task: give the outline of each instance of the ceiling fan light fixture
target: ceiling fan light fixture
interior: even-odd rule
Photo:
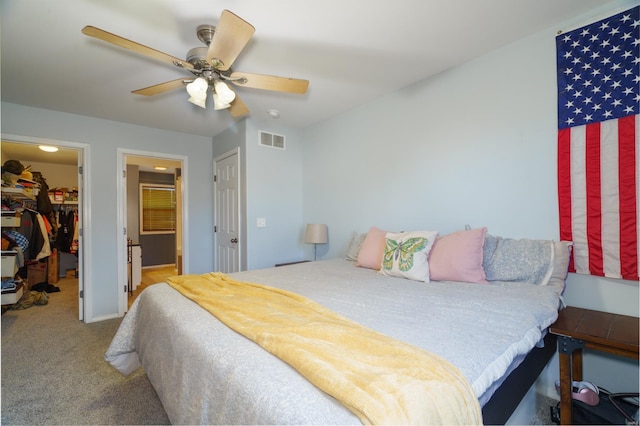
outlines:
[[[235,92],[230,89],[227,84],[221,81],[217,80],[214,84],[215,93],[213,93],[214,109],[216,110],[228,108],[230,107],[230,103],[234,100],[236,96]]]
[[[192,82],[186,85],[186,90],[190,96],[188,101],[202,108],[206,108],[206,99],[208,87],[207,81],[203,78],[199,77]]]
[[[204,109],[206,109],[206,98],[201,98],[189,97],[188,100],[191,103],[200,107]]]

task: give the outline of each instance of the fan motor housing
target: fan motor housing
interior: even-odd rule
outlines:
[[[190,63],[197,69],[204,69],[212,66],[206,61],[206,57],[208,49],[207,47],[198,47],[190,49],[187,53],[186,60]]]

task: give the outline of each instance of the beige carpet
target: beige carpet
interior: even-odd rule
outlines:
[[[104,354],[121,320],[117,319],[86,324],[78,320],[78,303],[77,280],[64,279],[55,284],[62,291],[49,294],[48,305],[32,307],[24,310],[9,310],[1,316],[2,345],[1,350],[1,424],[52,425],[165,424],[169,421],[157,395],[141,369],[126,379],[104,360]]]

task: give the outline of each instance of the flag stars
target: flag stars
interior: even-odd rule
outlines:
[[[609,19],[557,36],[558,80],[558,125],[572,127],[600,121],[619,118],[624,115],[637,114],[640,107],[640,45],[638,11],[635,7],[630,13],[618,14]]]

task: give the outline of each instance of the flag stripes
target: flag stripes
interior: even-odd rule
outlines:
[[[633,280],[638,280],[639,246],[639,224],[640,198],[638,194],[640,187],[638,169],[640,165],[639,120],[637,114],[614,120],[562,129],[558,132],[558,182],[560,229],[560,239],[574,241],[573,258],[569,269],[573,272]]]

